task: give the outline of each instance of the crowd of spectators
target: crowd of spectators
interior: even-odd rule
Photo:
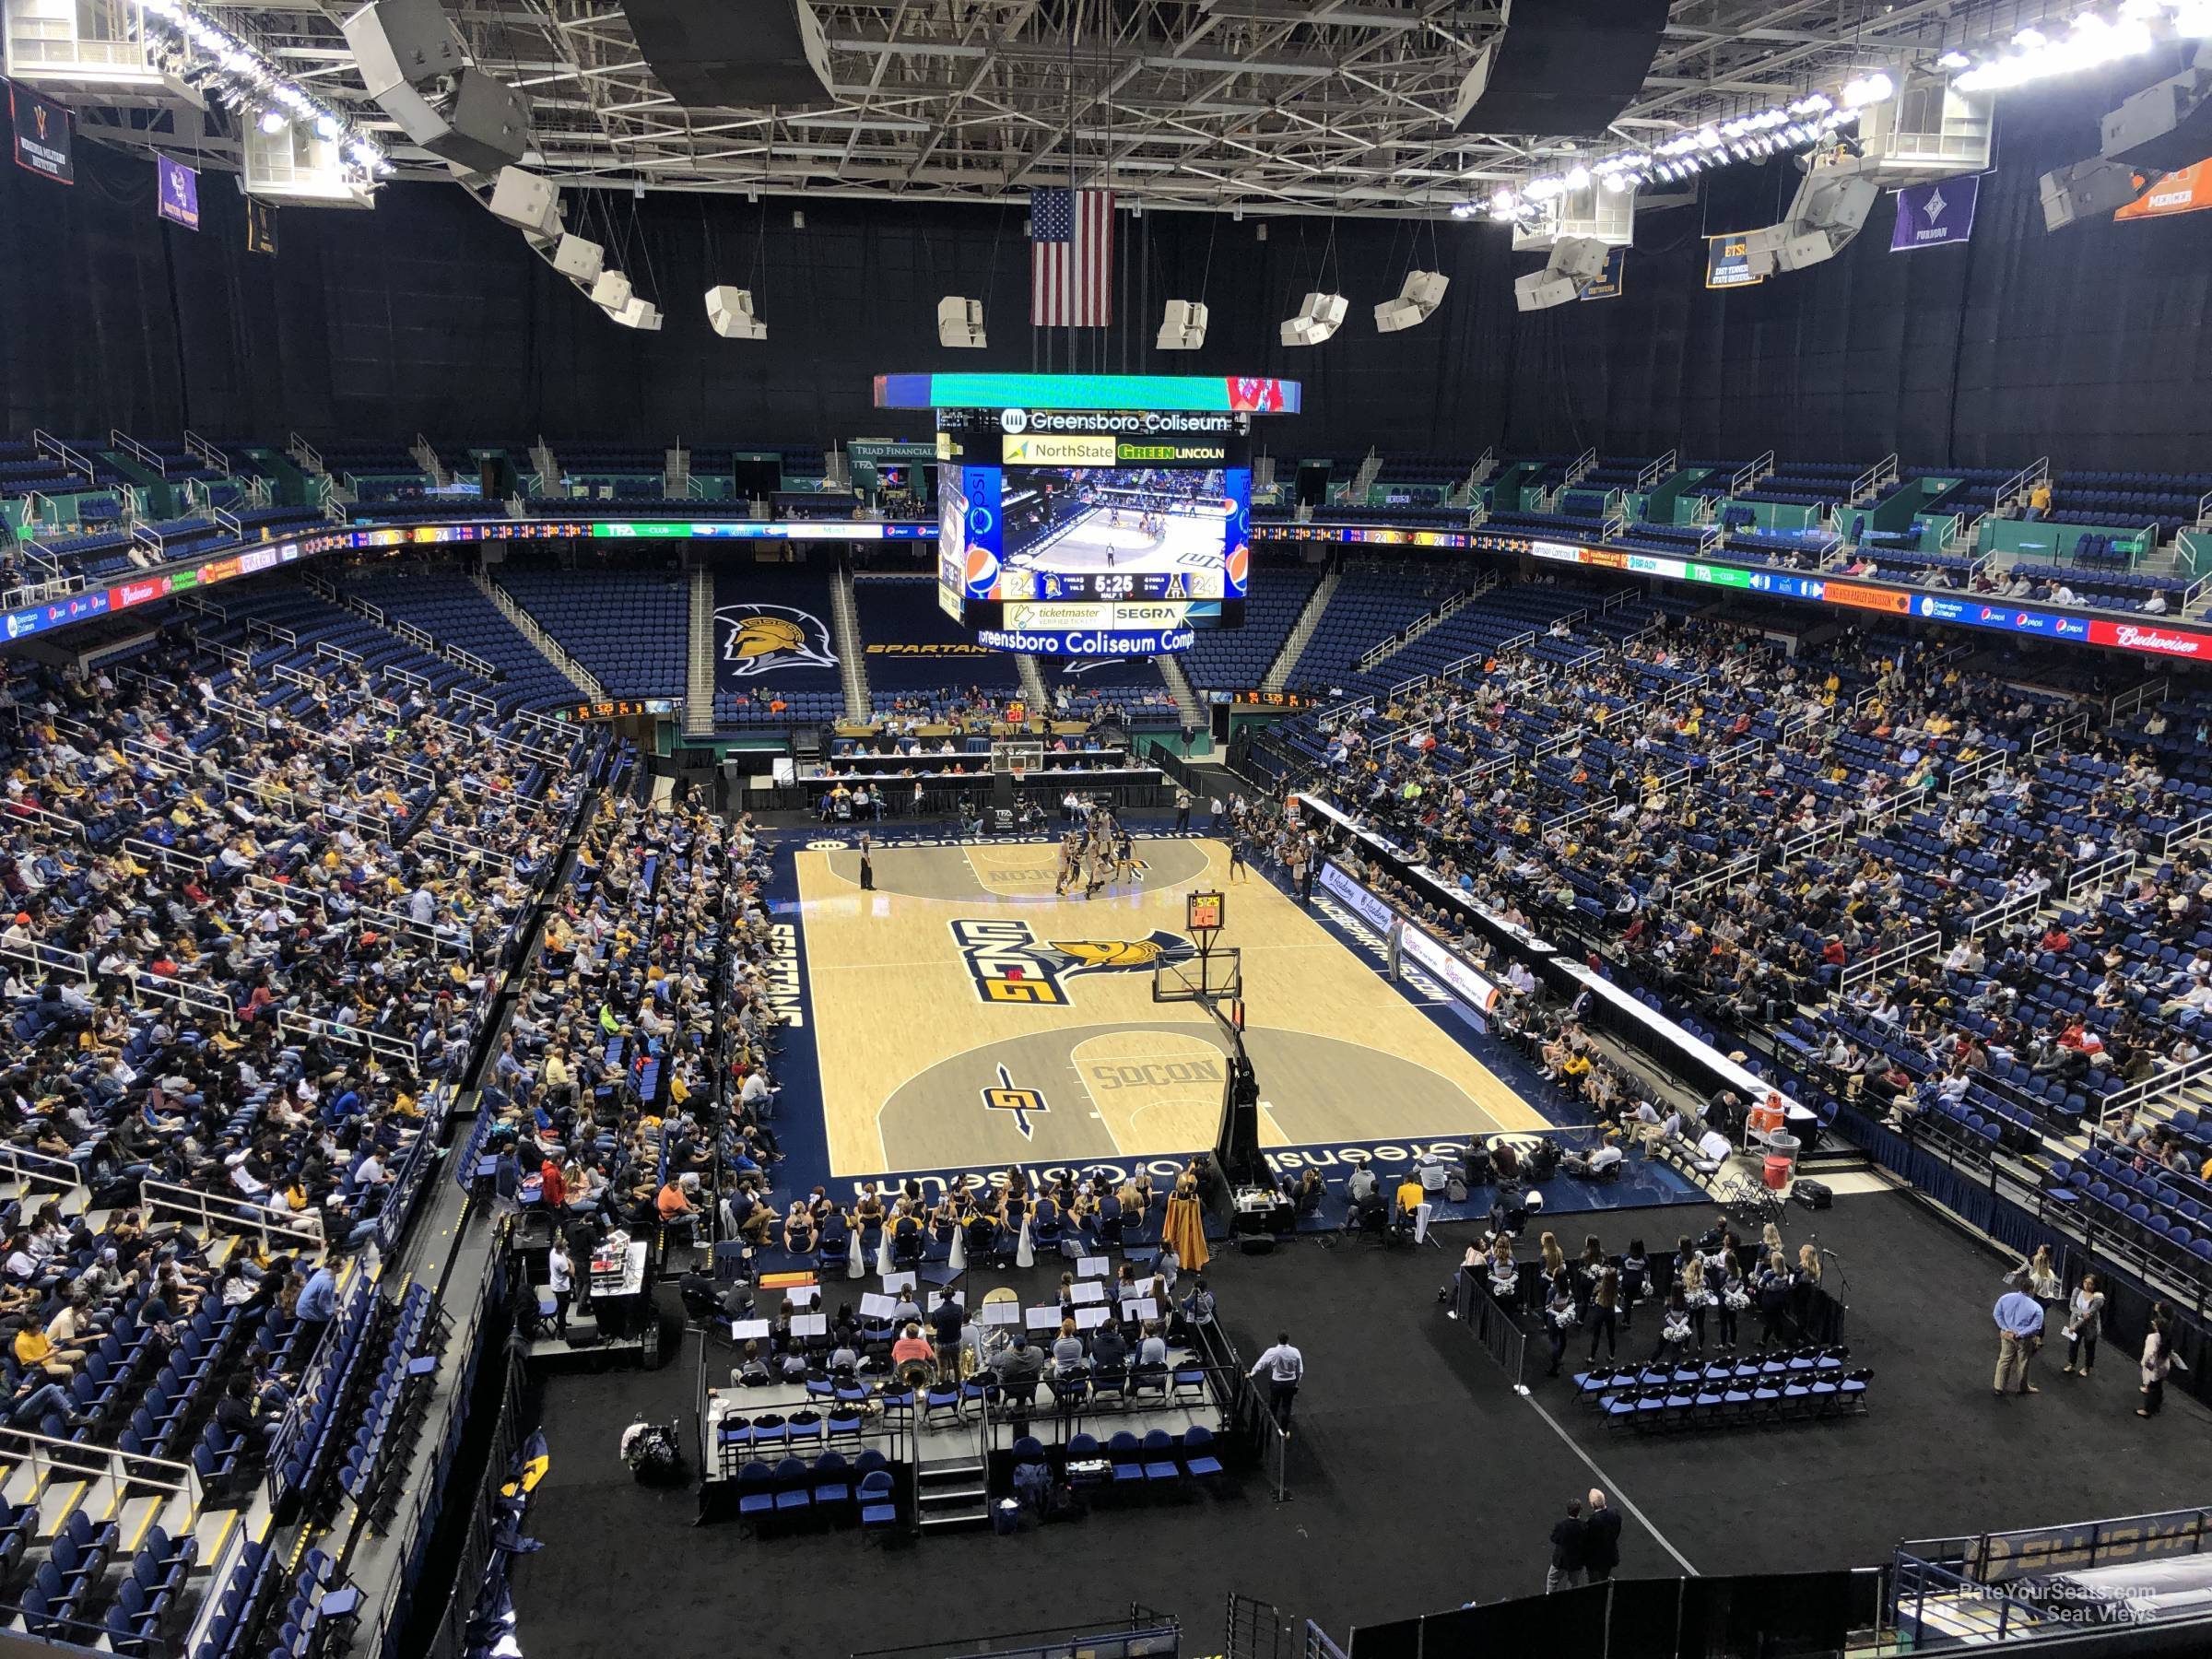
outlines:
[[[771,1185],[782,1155],[771,1124],[775,1087],[769,1065],[784,1019],[772,1002],[771,961],[782,947],[762,896],[767,864],[749,819],[728,821],[697,806],[642,807],[628,797],[602,801],[582,835],[573,878],[551,904],[539,949],[486,1081],[495,1116],[496,1186],[503,1198],[553,1211],[580,1258],[605,1234],[665,1226],[678,1241],[708,1241],[707,1218],[720,1194],[724,1236],[753,1238],[776,1218]]]
[[[178,643],[86,678],[20,668],[8,682],[0,875],[12,907],[0,947],[18,1013],[0,1091],[0,1122],[18,1147],[76,1163],[98,1203],[128,1202],[145,1179],[198,1191],[207,1218],[228,1223],[251,1211],[293,1238],[364,1242],[435,1100],[459,1080],[515,934],[552,863],[582,780],[535,762],[520,768],[512,746],[489,728],[447,720],[418,688],[394,700],[354,668],[325,658],[312,681],[280,680],[242,655],[228,660]]]
[[[1992,1069],[2061,1082],[2060,1115],[2077,1119],[2098,1096],[2198,1058],[2209,1038],[2197,1022],[2212,1000],[2212,951],[2202,947],[2212,868],[2192,841],[2209,820],[2202,789],[2161,763],[2162,711],[2137,726],[2104,725],[2093,706],[1972,671],[1957,647],[1856,632],[1786,653],[1751,631],[1702,621],[1594,649],[1573,665],[1509,653],[1373,703],[1299,718],[1282,733],[1292,783],[1318,779],[1342,804],[1418,855],[1442,882],[1507,923],[1582,938],[1690,1011],[1731,1025],[1781,1033],[1817,1063],[1826,1085],[1906,1114],[1940,1098],[1955,1101]],[[1447,904],[1369,870],[1367,879],[1449,935],[1459,930]],[[1580,1087],[1614,1110],[1603,1076]]]

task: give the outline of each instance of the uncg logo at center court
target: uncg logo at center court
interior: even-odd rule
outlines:
[[[1062,1006],[1070,1003],[1066,982],[1080,975],[1100,972],[1149,972],[1158,962],[1185,959],[1194,954],[1194,947],[1183,937],[1161,929],[1139,939],[1063,941],[1039,941],[1027,923],[1010,919],[952,920],[949,926],[982,1001],[991,1004]]]

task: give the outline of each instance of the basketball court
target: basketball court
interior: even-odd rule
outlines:
[[[1053,894],[1059,854],[1051,841],[884,847],[874,853],[875,891],[861,890],[857,850],[809,849],[796,853],[803,945],[831,1175],[841,1180],[892,1172],[998,1170],[1012,1162],[1080,1166],[1175,1157],[1215,1145],[1227,1072],[1228,1038],[1197,1002],[1156,1000],[1156,983],[1171,994],[1221,982],[1227,957],[1203,967],[1186,933],[1186,895],[1218,888],[1227,910],[1214,949],[1239,953],[1247,1048],[1258,1077],[1264,1147],[1440,1138],[1543,1127],[1545,1120],[1452,1037],[1277,889],[1259,878],[1228,884],[1228,849],[1210,839],[1139,840],[1140,879],[1085,898]]]

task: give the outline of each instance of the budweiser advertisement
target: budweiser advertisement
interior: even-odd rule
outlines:
[[[2091,619],[2088,628],[2089,642],[2164,656],[2202,659],[2212,650],[2212,635],[2183,629]]]

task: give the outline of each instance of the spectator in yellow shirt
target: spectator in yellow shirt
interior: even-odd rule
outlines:
[[[65,1381],[87,1358],[82,1349],[57,1349],[47,1335],[43,1327],[35,1318],[27,1319],[15,1338],[14,1350],[18,1361],[27,1368],[38,1368],[50,1377]]]

